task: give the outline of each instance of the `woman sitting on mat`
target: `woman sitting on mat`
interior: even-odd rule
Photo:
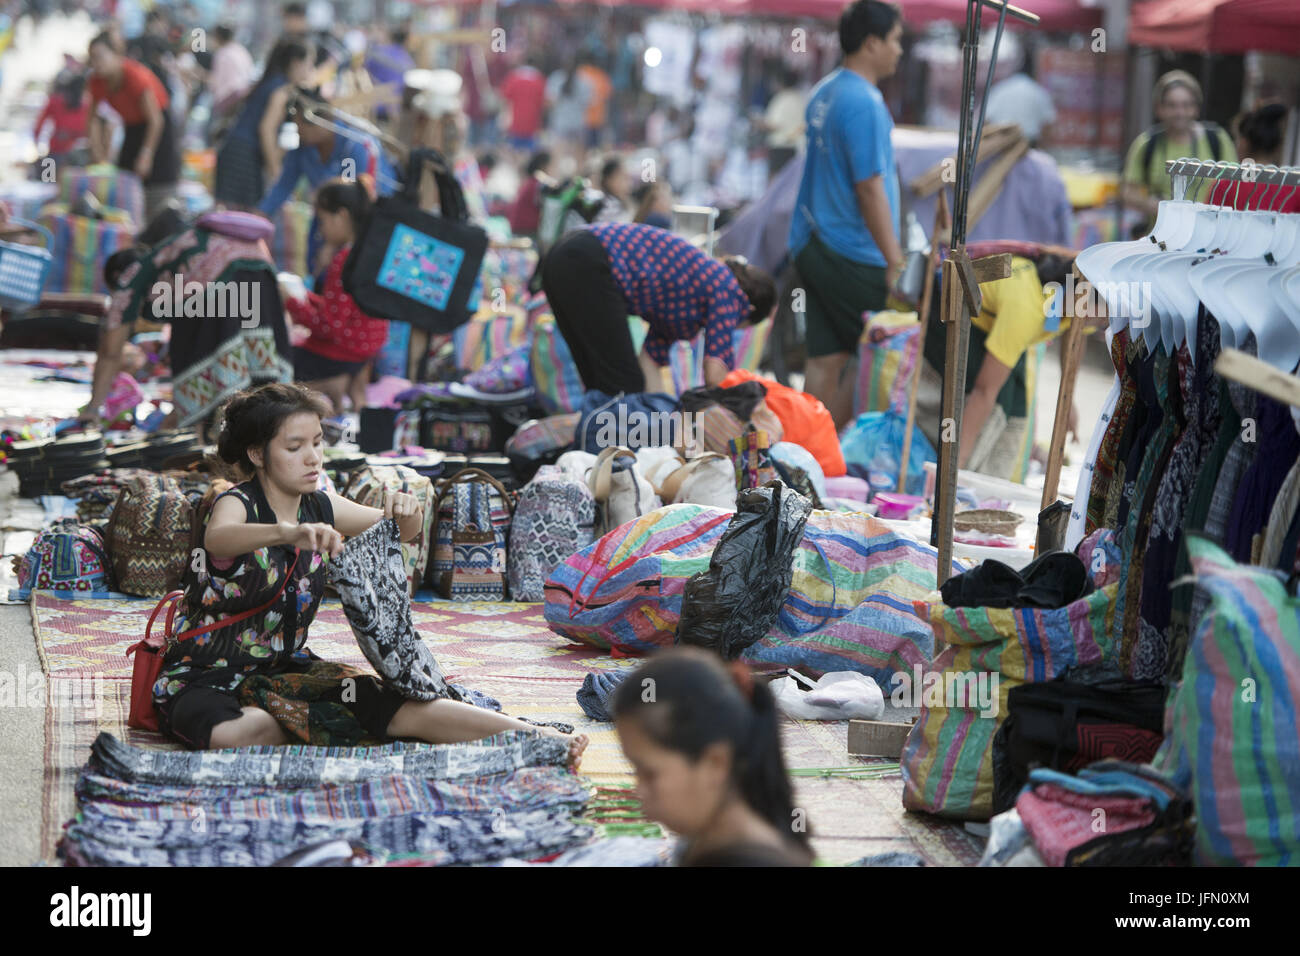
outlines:
[[[685,866],[807,866],[813,859],[805,820],[795,811],[780,745],[777,706],[767,685],[754,682],[743,663],[725,664],[715,654],[696,648],[665,650],[627,677],[614,693],[612,706],[621,745],[636,774],[638,793],[646,815],[684,837],[687,845],[678,863]]]
[[[365,182],[334,179],[322,185],[315,196],[315,211],[330,260],[317,292],[308,292],[304,298],[293,298],[293,290],[281,287],[292,321],[310,329],[310,337],[294,351],[295,379],[326,395],[334,405],[334,414],[344,413],[344,395],[350,395],[355,412],[364,405],[363,369],[385,347],[390,323],[364,314],[343,287],[342,272],[355,239],[360,234],[369,215],[373,199]]]
[[[474,740],[511,730],[559,733],[456,700],[411,701],[358,668],[322,660],[306,648],[307,635],[324,593],[328,559],[342,553],[343,537],[358,535],[386,516],[395,519],[404,541],[418,537],[423,523],[417,499],[406,493],[387,494],[382,511],[315,489],[323,465],[321,419],[326,412],[322,398],[300,385],[276,383],[238,394],[227,404],[217,449],[222,458],[253,476],[217,498],[206,521],[201,550],[186,572],[185,593],[172,631],[176,634],[255,610],[255,614],[169,646],[153,694],[161,729],[196,749],[301,743],[329,746],[352,746],[370,738],[413,738],[439,744]],[[571,765],[575,767],[588,740],[581,735],[568,740]]]

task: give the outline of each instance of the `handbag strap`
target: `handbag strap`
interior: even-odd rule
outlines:
[[[403,198],[418,208],[421,179],[426,162],[432,167],[439,193],[439,208],[441,217],[451,220],[463,221],[469,218],[468,207],[462,187],[451,171],[451,166],[442,154],[432,149],[422,148],[409,151]]]
[[[175,642],[191,639],[222,627],[241,622],[269,610],[279,600],[291,578],[301,554],[300,550],[295,548],[294,559],[282,578],[280,585],[271,599],[258,607],[245,611],[228,618],[224,618],[205,626],[189,630],[175,635],[171,635],[171,625],[175,609],[174,602],[168,617],[165,634]],[[177,595],[182,592],[172,592]]]
[[[589,486],[596,502],[602,504],[607,503],[612,492],[612,484],[613,462],[615,458],[630,457],[635,461],[636,455],[629,449],[618,445],[601,450],[589,476]]]
[[[665,503],[671,503],[675,501],[678,493],[686,480],[706,462],[716,460],[726,462],[730,468],[731,462],[724,456],[714,452],[708,452],[687,462],[675,470],[666,478],[657,492]]]
[[[472,467],[462,469],[449,478],[444,480],[436,494],[434,504],[435,513],[441,506],[443,498],[454,489],[456,485],[481,480],[491,485],[501,496],[509,513],[513,516],[513,502],[510,495],[500,482],[484,470]]]

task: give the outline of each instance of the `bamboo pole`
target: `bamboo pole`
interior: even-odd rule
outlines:
[[[919,308],[920,327],[916,359],[909,387],[908,411],[904,433],[899,479],[896,488],[901,493],[906,493],[906,477],[912,442],[912,433],[915,422],[917,395],[922,364],[925,360],[924,351],[935,272],[938,263],[939,251],[938,237],[941,230],[948,228],[948,211],[946,189],[939,193],[936,208],[935,225],[931,235],[930,250],[927,256],[927,266]]]
[[[1040,510],[1045,509],[1056,500],[1058,491],[1070,411],[1072,407],[1079,365],[1085,342],[1084,334],[1087,322],[1075,315],[1062,342],[1062,373],[1041,501]],[[1084,280],[1076,266],[1072,266],[1074,273],[1076,287],[1084,287]],[[1063,302],[1063,312],[1068,304]]]

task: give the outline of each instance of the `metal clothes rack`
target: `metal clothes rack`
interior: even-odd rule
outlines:
[[[1224,161],[1210,161],[1186,157],[1165,162],[1166,173],[1171,177],[1173,196],[1174,200],[1181,200],[1188,195],[1189,188],[1194,196],[1198,189],[1198,184],[1212,180],[1277,186],[1276,194],[1270,202],[1268,211],[1274,211],[1281,206],[1284,189],[1290,188],[1291,192],[1300,187],[1300,168],[1263,164],[1244,163]]]

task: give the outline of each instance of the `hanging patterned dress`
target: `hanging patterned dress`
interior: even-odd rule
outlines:
[[[261,614],[168,647],[153,694],[162,729],[195,748],[207,748],[213,725],[239,716],[241,707],[258,707],[271,713],[291,739],[314,745],[349,746],[384,738],[388,724],[406,698],[357,667],[321,660],[306,647],[308,632],[325,590],[328,558],[320,554],[273,545],[224,562],[209,558],[186,571],[185,594],[172,631],[178,633],[237,615],[276,600]],[[245,505],[248,523],[276,524],[276,518],[256,478],[225,492]],[[333,524],[333,509],[327,494],[319,491],[301,499],[298,521]]]
[[[1127,328],[1122,328],[1112,336],[1110,352],[1120,386],[1120,391],[1109,419],[1095,459],[1087,502],[1085,537],[1105,526],[1104,521],[1107,495],[1114,480],[1122,481],[1122,473],[1116,477],[1120,467],[1120,442],[1130,420],[1136,398],[1137,382],[1130,369],[1129,354],[1133,350]]]
[[[1160,344],[1154,350],[1153,376],[1145,384],[1154,387],[1155,417],[1159,423],[1149,443],[1143,444],[1141,462],[1132,483],[1133,491],[1120,506],[1123,531],[1120,541],[1124,562],[1121,569],[1115,616],[1115,638],[1120,651],[1119,668],[1132,679],[1163,678],[1166,660],[1154,644],[1139,641],[1140,592],[1151,523],[1154,515],[1156,495],[1174,447],[1185,425],[1181,401],[1180,368],[1190,364],[1186,346],[1180,346],[1173,356],[1168,355]]]

